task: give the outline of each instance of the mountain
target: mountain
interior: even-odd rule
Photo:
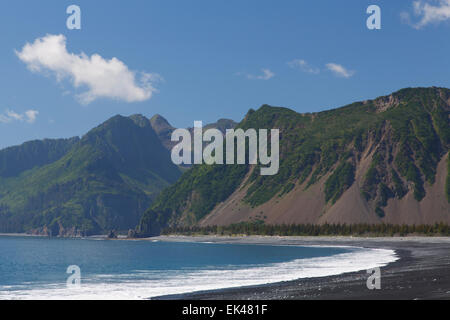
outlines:
[[[79,140],[75,139],[64,142],[34,142],[20,147],[10,148],[0,152],[3,173],[0,177],[0,232],[29,232],[65,236],[85,234],[102,233],[112,230],[127,230],[136,226],[142,214],[161,190],[177,180],[181,174],[178,168],[172,164],[169,153],[159,140],[148,119],[140,115],[135,115],[130,117],[116,116],[90,131]]]
[[[211,124],[206,124],[208,125],[204,126],[204,130],[215,129],[217,129],[221,131],[224,135],[226,134],[226,130],[235,128],[237,125],[238,124],[234,121],[229,119],[220,119],[216,122]]]
[[[429,88],[408,88],[380,98],[355,103],[333,110],[316,113],[300,114],[288,109],[264,105],[258,111],[250,110],[238,127],[245,129],[280,129],[280,169],[278,174],[273,176],[261,176],[258,166],[240,165],[197,166],[185,173],[179,181],[160,194],[151,207],[142,217],[139,229],[141,235],[158,235],[164,227],[226,225],[243,222],[262,222],[270,225],[289,224],[357,223],[428,224],[436,222],[450,222],[450,89],[433,87]]]
[[[159,115],[154,115],[150,120],[151,125],[163,145],[169,150],[173,149],[171,148],[176,144],[171,141],[171,137],[172,133],[177,128],[172,127],[167,120],[163,117]]]
[[[79,141],[78,136],[70,139],[53,139],[39,140],[27,142],[19,146],[10,147],[2,150],[0,150],[0,177],[11,177],[16,176],[25,171],[33,168],[42,166],[53,162],[61,158],[65,154]]]
[[[166,119],[160,115],[154,115],[150,120],[153,129],[154,129],[163,145],[170,151],[178,142],[171,142],[171,137],[173,132],[177,128],[172,127]],[[232,120],[228,119],[219,119],[216,123],[208,124],[204,126],[204,130],[212,129],[216,129],[220,130],[224,135],[227,129],[232,129],[236,127],[237,123]],[[193,128],[188,128],[189,132],[193,133]]]

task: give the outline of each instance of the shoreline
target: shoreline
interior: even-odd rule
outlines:
[[[361,242],[366,241],[375,243],[398,242],[409,242],[413,241],[423,243],[446,243],[450,244],[450,237],[436,236],[429,236],[379,237],[364,237],[342,236],[256,236],[234,236],[200,235],[196,236],[174,235],[163,235],[154,237],[131,239],[129,240],[155,241],[178,242],[201,242],[224,243],[230,243],[276,245],[280,243],[291,245],[308,245],[312,242],[323,243],[329,247],[331,241],[335,241],[348,243]]]
[[[369,300],[390,299],[395,300],[440,299],[450,300],[450,237],[423,237],[419,236],[399,237],[351,237],[337,236],[315,237],[248,236],[177,236],[174,235],[140,239],[114,239],[121,241],[146,241],[187,242],[266,245],[282,246],[286,245],[305,246],[352,247],[393,250],[399,259],[381,268],[381,290],[369,290],[366,284],[369,276],[365,270],[322,277],[304,278],[282,282],[270,283],[245,287],[224,288],[198,292],[191,292],[147,298],[151,300],[358,300],[362,299]],[[16,234],[0,234],[0,236],[19,237],[37,237],[32,235]]]
[[[114,239],[109,239],[107,235],[95,235],[83,237],[53,237],[45,235],[40,235],[24,233],[0,233],[0,237],[17,237],[34,238],[38,238],[59,239],[74,239],[78,240],[83,239],[90,240],[88,239],[93,239],[118,240],[136,240],[134,239],[128,239],[124,236],[119,236],[118,238]]]
[[[277,245],[326,246],[336,246],[359,247],[373,249],[385,249],[394,250],[399,259],[381,268],[381,290],[369,290],[366,284],[369,276],[366,270],[316,278],[303,278],[291,281],[265,284],[255,286],[231,288],[154,297],[150,300],[331,300],[374,300],[386,299],[403,300],[426,299],[450,299],[450,237],[409,237],[387,238],[321,237],[265,237],[259,236],[237,237],[201,236],[196,237],[178,236],[161,236],[142,240],[161,241],[222,243]]]

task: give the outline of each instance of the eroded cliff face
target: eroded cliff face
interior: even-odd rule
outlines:
[[[364,223],[411,224],[431,224],[443,222],[450,223],[450,206],[445,194],[445,180],[448,175],[447,162],[448,154],[439,161],[435,184],[425,184],[426,196],[420,201],[415,200],[413,185],[409,185],[409,191],[400,199],[395,197],[388,199],[381,216],[376,212],[374,206],[377,201],[367,201],[361,192],[361,187],[364,183],[370,162],[370,157],[360,162],[356,169],[356,175],[354,184],[342,194],[341,198],[333,204],[326,203],[324,191],[327,175],[314,185],[306,188],[306,183],[297,186],[286,195],[280,198],[274,198],[258,207],[253,207],[244,202],[247,190],[246,182],[225,201],[219,204],[205,217],[199,222],[199,226],[225,226],[242,222],[252,222],[263,221],[267,224],[277,225],[282,224],[310,224],[337,223],[355,224]]]
[[[29,231],[28,230],[28,234],[36,236],[56,237],[65,238],[79,238],[84,237],[89,235],[84,232],[84,231],[79,229],[76,227],[64,228],[64,226],[60,223],[58,223],[52,228],[45,226],[33,229]]]
[[[212,225],[227,225],[240,222],[261,221],[267,224],[340,223],[354,224],[359,223],[429,224],[437,222],[450,223],[450,203],[447,197],[446,180],[449,174],[447,163],[450,141],[450,89],[434,88],[403,89],[388,96],[349,105],[338,109],[312,114],[299,114],[289,109],[265,106],[256,111],[251,110],[238,127],[243,128],[280,128],[280,170],[277,176],[258,176],[258,167],[248,166],[229,168],[201,166],[195,167],[173,186],[164,191],[142,220],[141,229],[152,228],[152,232],[165,226]]]

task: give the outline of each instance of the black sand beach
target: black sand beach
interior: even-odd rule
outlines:
[[[364,271],[326,277],[301,279],[293,281],[251,287],[226,289],[204,292],[198,292],[154,298],[154,300],[297,300],[370,300],[393,299],[397,300],[450,299],[450,238],[423,238],[419,237],[401,238],[353,238],[331,237],[307,238],[297,237],[288,238],[280,237],[241,237],[237,238],[217,237],[160,237],[155,239],[167,241],[193,241],[206,242],[266,244],[289,245],[306,245],[355,246],[360,247],[390,249],[395,250],[400,259],[386,266],[381,269],[381,290],[368,290],[366,283],[369,275]]]

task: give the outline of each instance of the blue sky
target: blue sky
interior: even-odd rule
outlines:
[[[82,135],[115,114],[129,115],[139,113],[149,117],[159,112],[177,127],[192,126],[196,119],[208,123],[224,117],[240,121],[248,110],[266,104],[288,107],[300,112],[313,112],[337,107],[359,100],[374,98],[409,86],[437,86],[450,87],[450,40],[450,0],[395,1],[333,0],[300,1],[296,0],[226,0],[160,1],[138,0],[54,1],[4,0],[0,17],[0,148],[34,139],[68,137]],[[36,52],[34,41],[47,35],[65,42],[64,61],[50,61]],[[382,9],[382,30],[368,30],[366,26],[366,8],[373,3]],[[82,14],[82,30],[68,30],[66,26],[66,8],[73,4],[80,6]],[[108,75],[92,79],[90,72],[112,64],[111,58],[120,60],[117,79]],[[96,64],[89,59],[97,53],[100,61]],[[122,84],[130,85],[128,90],[121,92]],[[27,43],[31,46],[26,53],[23,48]],[[74,79],[78,79],[79,87],[74,86]]]

